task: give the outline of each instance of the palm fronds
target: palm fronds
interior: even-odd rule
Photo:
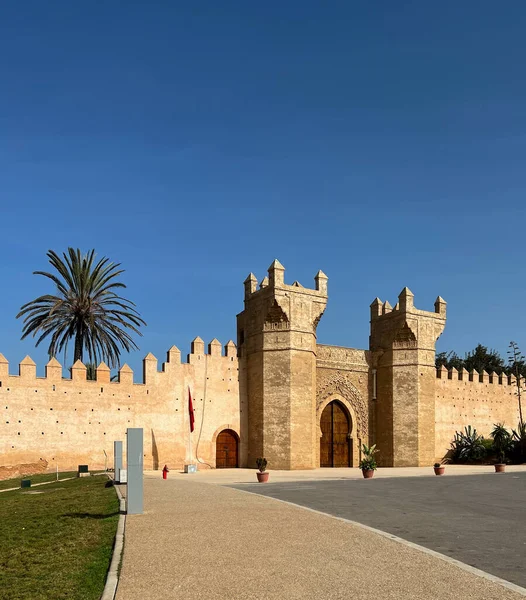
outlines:
[[[139,348],[133,340],[132,334],[142,335],[138,328],[146,324],[131,301],[119,295],[116,290],[127,287],[116,278],[124,272],[118,263],[114,263],[105,257],[96,262],[94,249],[83,255],[79,249],[70,248],[61,257],[51,249],[47,254],[50,263],[56,272],[37,271],[33,273],[50,279],[56,286],[55,294],[46,294],[22,306],[16,318],[24,317],[22,340],[31,335],[37,338],[36,346],[49,337],[48,355],[54,356],[67,351],[69,342],[74,341],[74,361],[82,360],[85,352],[89,361],[96,363],[103,360],[112,368],[119,366],[121,347],[128,351]]]

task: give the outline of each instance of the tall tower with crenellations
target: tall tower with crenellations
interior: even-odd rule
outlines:
[[[445,326],[446,318],[446,302],[440,297],[436,299],[434,312],[419,310],[414,306],[414,294],[406,287],[402,291],[394,308],[387,301],[382,303],[377,297],[371,305],[371,324],[370,347],[372,354],[375,380],[373,399],[376,418],[376,433],[375,440],[380,451],[378,455],[379,463],[383,466],[427,466],[435,461],[435,386],[436,380],[435,357],[435,345]]]
[[[285,268],[276,259],[268,269],[268,274],[259,285],[254,275],[250,274],[245,281],[245,309],[237,316],[238,348],[240,360],[240,386],[246,396],[248,411],[248,466],[253,467],[257,457],[266,457],[271,469],[308,469],[316,467],[318,438],[316,423],[316,329],[327,304],[327,276],[320,270],[315,277],[315,289],[307,289],[297,282],[287,286],[284,281]]]

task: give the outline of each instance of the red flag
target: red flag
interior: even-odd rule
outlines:
[[[194,430],[194,414],[192,398],[190,390],[190,387],[188,387],[189,396],[189,400],[188,407],[189,413],[190,431],[193,432]]]

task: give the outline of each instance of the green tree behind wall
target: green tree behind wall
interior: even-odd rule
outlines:
[[[437,353],[435,363],[437,368],[444,366],[448,369],[454,368],[458,370],[466,369],[471,372],[475,370],[479,373],[483,371],[500,374],[503,372],[508,373],[508,369],[504,360],[496,350],[489,349],[481,344],[478,344],[475,349],[465,354],[464,358],[459,357],[454,351]]]

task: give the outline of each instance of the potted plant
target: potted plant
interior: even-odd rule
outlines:
[[[510,448],[511,444],[511,438],[510,434],[506,429],[503,424],[495,424],[491,434],[493,441],[493,445],[499,462],[495,466],[495,472],[499,473],[501,472],[505,472],[505,466],[506,455]]]
[[[267,464],[267,458],[256,458],[256,464],[258,469],[257,476],[258,482],[263,483],[267,482],[269,478],[269,474],[266,470]]]
[[[434,465],[434,471],[435,475],[439,476],[444,474],[445,470],[445,466],[442,464],[438,462],[437,461]]]
[[[363,477],[366,478],[373,478],[374,472],[377,468],[377,464],[374,456],[378,451],[375,444],[369,447],[363,444],[362,453],[362,459],[360,460],[359,467],[362,471]]]

